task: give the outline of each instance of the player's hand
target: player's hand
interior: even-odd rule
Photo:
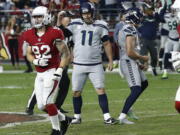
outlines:
[[[33,64],[37,66],[40,66],[44,67],[48,65],[48,59],[45,59],[41,58],[39,59],[35,59],[33,60]]]
[[[62,77],[63,69],[64,68],[57,68],[57,69],[53,75],[53,78],[51,79],[55,80],[60,81]]]
[[[109,62],[107,68],[110,72],[111,71],[113,70],[113,62]]]
[[[148,67],[146,64],[140,64],[138,65],[141,70],[146,71]]]
[[[142,59],[145,63],[146,62],[149,60],[149,56],[142,56],[141,60]]]

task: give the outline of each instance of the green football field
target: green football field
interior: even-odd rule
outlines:
[[[82,122],[82,124],[78,125],[71,125],[68,130],[67,135],[179,135],[180,121],[180,116],[174,108],[174,98],[178,87],[180,83],[180,74],[175,74],[169,75],[169,80],[161,80],[160,75],[157,77],[155,77],[150,74],[147,75],[149,82],[149,86],[147,90],[142,94],[135,104],[133,108],[136,114],[140,119],[136,121],[134,125],[113,125],[109,126],[104,124],[102,114],[98,104],[98,99],[94,89],[88,79],[86,83],[83,94]],[[35,73],[26,74],[24,73],[4,73],[0,75],[0,112],[24,112],[26,104],[28,99],[31,94],[33,88]],[[111,115],[115,118],[117,118],[122,108],[125,99],[128,95],[130,91],[127,86],[125,80],[121,79],[118,73],[107,73],[106,76],[106,91],[108,95],[110,111]],[[32,122],[30,123],[23,123],[15,126],[3,128],[0,127],[0,135],[50,135],[51,127],[50,122]],[[68,96],[63,106],[64,109],[69,111],[68,115],[73,116],[72,95],[71,88],[70,88]],[[44,114],[36,108],[35,110],[35,114]]]

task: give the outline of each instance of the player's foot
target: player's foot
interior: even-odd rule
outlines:
[[[110,119],[104,120],[104,124],[111,125],[113,125],[119,122],[117,120],[113,118],[108,118]]]
[[[51,135],[62,135],[61,131],[59,130],[52,129]]]
[[[65,110],[61,108],[59,109],[61,113],[68,113],[68,111],[65,111]]]
[[[81,118],[73,118],[71,122],[71,124],[81,124]]]
[[[27,108],[26,107],[25,113],[28,115],[33,115],[34,111],[33,113],[33,109]]]
[[[129,111],[127,114],[128,117],[134,120],[138,120],[139,118],[132,112],[134,111]]]
[[[180,68],[176,70],[178,71],[176,72],[180,73]]]
[[[168,77],[167,73],[163,73],[162,77],[160,78],[163,79],[168,79]]]
[[[61,135],[65,135],[66,132],[68,128],[72,121],[72,118],[67,116],[65,117],[65,121],[61,121],[61,128],[60,126],[61,130]]]
[[[125,119],[118,119],[120,125],[121,124],[126,124],[131,125],[129,124],[134,124],[134,122],[127,120],[129,119],[123,118]]]

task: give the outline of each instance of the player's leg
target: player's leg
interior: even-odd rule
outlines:
[[[58,86],[59,82],[57,80],[53,80],[50,78],[52,78],[55,71],[55,69],[51,69],[42,73],[41,73],[43,85],[43,89],[41,89],[42,93],[41,92],[42,101],[39,102],[41,103],[43,108],[40,110],[45,109],[49,116],[50,122],[51,120],[52,128],[52,134],[54,135],[54,132],[60,134],[60,132],[64,134],[66,132],[69,125],[71,120],[68,119],[66,119],[70,117],[67,117],[59,111],[54,103],[55,99],[57,95],[58,90]],[[38,102],[38,97],[37,98],[37,104]],[[60,121],[61,123],[61,129],[60,126]],[[35,95],[38,96],[37,94]]]
[[[163,62],[164,50],[164,46],[166,42],[168,37],[164,35],[161,35],[161,39],[160,43],[161,41],[160,45],[159,58],[159,64],[161,71],[163,68]]]
[[[72,78],[72,82],[73,98],[73,103],[74,115],[74,119],[72,120],[72,124],[80,124],[81,122],[81,114],[82,102],[83,104],[81,93],[85,83],[86,82],[88,73],[87,74],[86,67],[88,66],[84,66],[74,65],[73,67]]]
[[[33,90],[33,92],[31,96],[28,101],[28,104],[27,104],[25,112],[29,115],[33,115],[34,106],[35,106],[37,102],[35,92],[35,90]]]
[[[180,42],[179,41],[175,41],[173,47],[173,51],[176,52],[180,52]],[[175,70],[179,73],[180,73],[180,69]]]
[[[90,70],[89,77],[90,79],[93,84],[94,88],[95,88],[98,95],[98,97],[99,105],[102,111],[104,119],[104,123],[107,124],[115,124],[116,122],[116,120],[111,117],[109,110],[108,100],[104,87],[104,82],[105,78],[104,77],[104,72],[103,67],[100,63],[99,65],[89,67],[89,72]]]
[[[68,76],[67,69],[64,69],[61,80],[59,84],[59,88],[58,95],[56,99],[55,103],[58,109],[61,109],[59,110],[63,113],[67,113],[67,111],[64,111],[61,107],[63,104],[67,96],[70,84],[70,80]]]
[[[158,47],[157,49],[157,44],[155,40],[153,40],[147,44],[149,44],[148,48],[149,46],[150,57],[151,55],[151,60],[152,72],[154,76],[157,76],[157,71],[156,70],[158,58],[158,49],[157,51]]]
[[[170,51],[174,50],[173,49],[173,45],[172,40],[168,39],[168,40],[165,45],[164,61],[164,68],[163,73],[161,78],[164,79],[168,79],[168,68],[169,70],[172,66],[170,61],[169,60],[171,59],[171,55]]]
[[[127,81],[130,88],[131,92],[127,98],[125,102],[124,106],[121,113],[120,114],[118,119],[121,125],[122,124],[134,124],[134,122],[132,122],[126,119],[127,114],[130,109],[133,105],[137,99],[143,91],[141,87],[141,77],[139,71],[139,69],[135,61],[125,60],[121,60],[121,65],[124,65],[122,66],[121,66],[121,70],[123,73]]]

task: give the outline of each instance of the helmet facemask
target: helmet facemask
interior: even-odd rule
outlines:
[[[35,8],[32,13],[32,23],[33,27],[38,28],[40,28],[51,23],[51,15],[48,14],[48,9],[46,7],[40,6],[36,8]]]

